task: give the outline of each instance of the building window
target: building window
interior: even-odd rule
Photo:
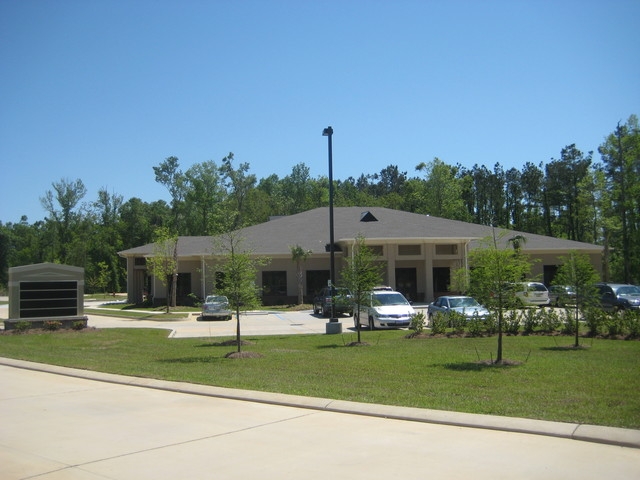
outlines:
[[[383,256],[383,246],[377,245],[368,246],[369,249],[374,255],[379,256]]]
[[[137,266],[146,266],[146,258],[144,257],[135,257],[134,260],[134,265]]]
[[[398,255],[403,256],[417,256],[421,255],[421,245],[417,244],[418,245],[398,245]]]
[[[458,253],[458,245],[456,244],[436,244],[435,248],[436,252],[436,255],[457,255]]]
[[[264,296],[268,296],[287,295],[287,288],[286,271],[264,271],[262,274],[262,287]]]

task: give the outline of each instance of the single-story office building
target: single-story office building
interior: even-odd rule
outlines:
[[[334,212],[334,251],[336,283],[340,285],[340,272],[358,236],[362,236],[384,264],[383,283],[401,292],[409,299],[419,302],[429,302],[440,295],[448,293],[452,271],[466,265],[468,252],[481,246],[481,240],[495,234],[492,227],[378,207],[335,207]],[[302,263],[305,301],[310,303],[317,292],[326,285],[330,277],[329,226],[329,207],[324,207],[288,216],[274,218],[264,223],[240,229],[235,237],[241,239],[241,249],[271,260],[259,269],[255,283],[262,288],[262,300],[265,305],[295,303],[298,294],[297,267],[292,258],[291,247],[300,246],[311,255]],[[214,292],[221,258],[220,244],[223,236],[178,237],[178,276],[177,289],[178,303],[185,304],[194,296],[202,298]],[[521,234],[527,240],[519,247],[535,261],[531,276],[549,285],[561,262],[560,257],[577,250],[588,255],[597,271],[601,274],[603,246],[496,228],[496,234],[502,241],[504,248],[511,248],[507,240]],[[127,261],[127,290],[129,303],[141,303],[147,293],[157,302],[165,302],[168,288],[147,272],[146,258],[154,254],[154,244],[148,244],[119,252]]]

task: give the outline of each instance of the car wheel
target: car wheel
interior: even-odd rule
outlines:
[[[325,318],[330,316],[330,311],[329,313],[323,305],[322,310],[322,316],[325,317]]]
[[[369,317],[369,328],[372,332],[375,328],[373,317]]]

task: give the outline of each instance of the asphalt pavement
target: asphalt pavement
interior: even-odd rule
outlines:
[[[635,479],[640,477],[640,431],[624,429],[378,405],[230,389],[100,373],[0,358],[0,479],[41,479],[46,480],[263,478],[294,479],[379,479],[392,477],[454,479]],[[180,321],[127,320],[90,315],[88,325],[106,329],[112,326],[166,328],[171,336],[215,336],[225,336],[235,332],[235,322],[198,322],[196,315]],[[278,313],[242,317],[243,334],[324,333],[327,320],[305,311],[294,315]],[[343,331],[349,334],[353,319],[343,317]],[[263,333],[251,333],[254,327]]]

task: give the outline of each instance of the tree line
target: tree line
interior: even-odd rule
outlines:
[[[559,157],[535,164],[527,161],[521,168],[506,169],[497,162],[492,168],[477,163],[470,168],[449,164],[438,158],[417,164],[411,175],[392,164],[378,172],[334,181],[334,206],[377,206],[591,243],[604,245],[604,279],[640,284],[640,128],[637,116],[632,115],[605,137],[597,152],[583,152],[573,143],[562,148]],[[85,268],[87,289],[98,291],[123,291],[126,283],[125,264],[116,252],[152,242],[157,228],[167,228],[176,235],[216,235],[267,221],[270,217],[294,214],[329,204],[328,176],[311,177],[309,168],[302,162],[292,167],[291,174],[281,177],[275,174],[259,179],[251,172],[249,163],[237,163],[230,153],[219,162],[207,161],[182,169],[178,157],[168,157],[152,169],[156,181],[168,189],[170,200],[147,202],[135,197],[126,200],[120,195],[101,189],[94,201],[86,201],[86,188],[81,180],[61,179],[39,198],[47,217],[31,224],[25,216],[17,223],[0,223],[0,287],[6,287],[9,267],[44,262],[57,262]]]

